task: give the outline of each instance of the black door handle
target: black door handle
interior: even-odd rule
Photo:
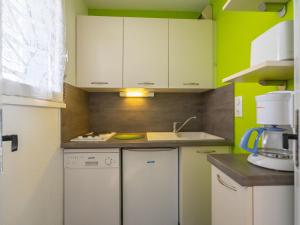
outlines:
[[[295,112],[295,126],[296,134],[283,134],[283,140],[282,138],[283,144],[283,148],[285,149],[289,149],[289,140],[295,140],[296,142],[296,146],[294,158],[296,168],[299,168],[299,137],[298,139],[299,135],[299,110],[298,108]]]
[[[11,144],[11,151],[14,152],[18,150],[18,135],[4,135],[3,137],[2,135],[2,141],[4,142],[9,141],[13,142]]]
[[[283,148],[285,149],[289,149],[289,140],[298,140],[298,134],[283,134]]]

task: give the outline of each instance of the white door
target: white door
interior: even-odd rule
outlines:
[[[214,153],[229,153],[229,146],[204,146],[202,147],[182,147],[180,151],[180,225],[211,225],[211,164],[207,160],[207,154]]]
[[[124,87],[129,88],[168,88],[168,20],[166,19],[133,18],[124,18]]]
[[[295,106],[296,112],[299,112],[300,108],[300,0],[295,0],[294,3],[294,24],[295,22],[294,29],[294,41],[295,63],[295,73],[294,77],[295,85],[294,84],[296,96],[295,97]],[[294,159],[295,161],[295,216],[295,225],[300,225],[300,179],[299,160],[299,140],[295,149]],[[299,113],[295,113],[298,114],[296,120],[300,121],[299,120]],[[299,124],[298,126],[298,133],[299,135]],[[300,139],[298,135],[298,140]]]
[[[121,88],[122,86],[123,47],[123,18],[113,17],[85,16],[77,16],[77,86],[84,88]]]
[[[195,20],[171,19],[169,23],[169,88],[181,88],[185,89],[190,88],[197,88],[208,89],[214,87],[213,66],[213,22],[210,20]]]
[[[252,187],[243,187],[241,186],[217,168],[212,165],[212,225],[253,225],[253,220],[252,209],[253,205],[252,198]]]
[[[132,149],[132,150],[123,150],[123,225],[178,225],[178,149]]]

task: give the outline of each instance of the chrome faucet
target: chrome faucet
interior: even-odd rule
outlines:
[[[190,117],[183,122],[177,122],[173,122],[173,132],[176,133],[177,133],[184,128],[185,125],[190,121],[194,119],[198,119],[197,118],[196,116],[191,116],[193,117]],[[177,124],[181,124],[182,123],[182,125],[178,128],[177,129]]]

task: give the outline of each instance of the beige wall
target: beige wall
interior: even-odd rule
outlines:
[[[4,150],[3,157],[4,173],[0,175],[0,225],[63,225],[63,154],[60,145],[60,109],[52,108],[40,108],[38,107],[3,105],[3,134],[18,134],[19,138],[19,150],[16,152],[11,152],[10,143],[6,141],[3,145]]]
[[[3,105],[3,134],[18,134],[19,138],[19,150],[16,152],[10,152],[10,143],[6,141],[3,145],[3,165],[4,173],[0,175],[0,225],[63,225],[63,152],[60,146],[60,109],[10,105]],[[67,47],[69,54],[69,60],[66,72],[67,77],[66,81],[71,84],[75,84],[75,48],[76,14],[87,14],[88,10],[84,4],[84,0],[65,0],[66,4],[66,19]]]
[[[88,13],[88,9],[85,4],[83,0],[65,0],[66,16],[66,33],[67,37],[66,38],[68,53],[69,58],[65,74],[66,76],[65,81],[71,85],[75,85],[76,83],[76,15],[87,15]]]

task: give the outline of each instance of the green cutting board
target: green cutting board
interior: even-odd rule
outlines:
[[[130,140],[141,139],[145,137],[145,135],[141,134],[118,134],[112,137],[115,139],[122,140]]]

